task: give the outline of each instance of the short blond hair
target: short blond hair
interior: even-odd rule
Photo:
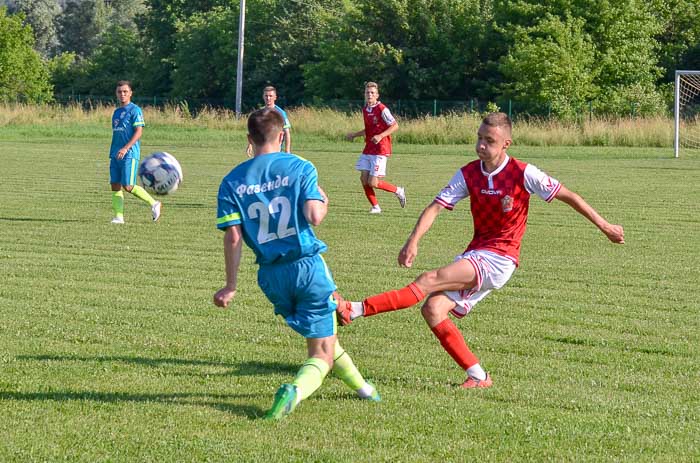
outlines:
[[[263,93],[270,91],[276,92],[274,93],[277,94],[277,91],[275,87],[273,86],[267,86],[263,88]]]
[[[365,89],[370,88],[372,87],[377,89],[378,92],[379,90],[379,86],[376,82],[370,81],[365,83]]]

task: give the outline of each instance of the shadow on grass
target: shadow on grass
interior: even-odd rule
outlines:
[[[87,401],[103,403],[161,403],[170,405],[207,406],[225,412],[241,416],[252,420],[262,417],[266,411],[257,406],[233,404],[220,401],[241,398],[249,398],[270,395],[269,392],[258,394],[201,394],[191,393],[133,394],[120,392],[74,391],[30,392],[6,392],[0,391],[0,400],[27,401],[48,401],[63,402],[78,401],[83,402]]]
[[[42,218],[20,217],[4,217],[0,216],[0,221],[25,222],[50,222],[61,223],[80,222],[80,220],[74,219],[52,219]]]
[[[17,360],[58,361],[68,361],[108,363],[117,362],[128,363],[156,368],[166,366],[198,366],[226,368],[230,370],[224,373],[201,372],[201,376],[258,376],[274,374],[295,374],[301,366],[289,363],[277,362],[250,361],[238,363],[230,363],[206,360],[171,358],[157,358],[122,356],[106,356],[86,357],[59,355],[37,355],[33,356],[17,356]]]

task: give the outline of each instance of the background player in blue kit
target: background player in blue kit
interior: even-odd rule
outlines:
[[[117,82],[116,95],[120,105],[114,112],[112,118],[112,138],[110,150],[110,181],[112,193],[112,204],[114,213],[113,224],[124,224],[124,196],[123,189],[140,199],[148,203],[151,207],[153,221],[157,221],[161,212],[161,203],[157,201],[144,189],[136,184],[136,176],[140,158],[140,140],[145,123],[141,109],[131,101],[132,93],[131,83],[125,80]]]
[[[264,108],[251,114],[248,120],[248,141],[253,145],[254,157],[235,167],[222,181],[218,195],[217,227],[226,232],[223,239],[227,285],[214,294],[214,304],[226,308],[235,295],[243,241],[254,251],[258,266],[258,284],[274,307],[275,314],[281,315],[291,328],[306,338],[308,357],[291,384],[283,384],[277,391],[272,407],[265,418],[280,419],[289,414],[300,401],[310,396],[320,385],[331,368],[338,376],[362,398],[377,401],[381,400],[376,389],[364,379],[337,341],[336,309],[338,302],[334,296],[336,286],[321,253],[326,251],[327,245],[315,236],[312,227],[321,223],[328,211],[328,198],[317,182],[317,171],[312,163],[295,155],[279,151],[285,121],[275,109]]]
[[[276,104],[277,96],[277,89],[273,86],[266,86],[263,90],[263,100],[266,108],[271,109],[275,109],[282,117],[284,122],[283,129],[283,136],[282,141],[280,144],[280,151],[284,152],[291,153],[291,125],[287,113],[280,107]],[[249,142],[246,152],[249,158],[253,156],[253,146]]]

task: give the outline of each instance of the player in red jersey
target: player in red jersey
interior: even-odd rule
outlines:
[[[564,202],[592,222],[613,243],[624,244],[623,226],[610,224],[577,194],[569,190],[556,180],[533,166],[509,156],[506,151],[512,142],[510,117],[503,113],[492,113],[484,118],[478,132],[476,151],[478,159],[460,168],[447,185],[424,210],[398,257],[400,266],[411,267],[418,253],[418,244],[421,238],[431,227],[438,214],[444,209],[451,210],[458,201],[469,197],[474,225],[474,236],[464,253],[448,265],[422,274],[406,287],[370,297],[361,302],[346,302],[338,307],[340,323],[346,325],[359,316],[368,316],[409,307],[428,297],[422,308],[422,315],[443,347],[467,373],[464,388],[484,388],[492,385],[492,380],[479,364],[479,360],[469,349],[460,331],[447,315],[462,318],[481,300],[493,290],[501,288],[508,280],[518,265],[521,240],[526,228],[530,195],[535,194],[547,202],[557,199]]]
[[[356,137],[364,135],[365,139],[365,146],[355,166],[356,170],[361,172],[360,178],[366,196],[372,207],[369,213],[381,213],[381,209],[378,203],[374,190],[376,188],[395,194],[399,201],[402,208],[407,204],[404,187],[396,186],[383,180],[386,174],[386,163],[392,152],[391,134],[398,130],[398,124],[388,108],[378,100],[379,96],[378,84],[369,81],[365,85],[365,97],[366,105],[363,109],[364,129],[357,132],[348,133],[346,137],[351,141]]]

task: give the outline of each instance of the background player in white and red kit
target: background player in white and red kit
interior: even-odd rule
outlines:
[[[366,104],[363,109],[364,129],[357,132],[348,133],[346,137],[351,141],[356,137],[364,135],[365,139],[365,146],[355,166],[356,170],[361,172],[361,181],[366,196],[372,207],[369,213],[382,213],[376,197],[374,187],[388,192],[394,193],[399,200],[401,207],[405,207],[406,199],[404,188],[387,182],[382,179],[386,176],[386,167],[388,158],[392,153],[392,147],[391,134],[398,129],[398,124],[388,108],[378,100],[379,96],[378,84],[368,81],[365,85],[365,100]]]
[[[406,287],[370,297],[361,302],[346,302],[338,307],[341,324],[346,324],[355,318],[409,307],[428,297],[422,308],[422,315],[443,347],[468,374],[462,387],[468,388],[492,386],[492,380],[479,364],[479,360],[469,349],[461,333],[449,317],[450,312],[459,319],[465,315],[492,290],[501,288],[509,279],[518,265],[521,240],[526,228],[530,195],[534,194],[548,202],[558,198],[592,222],[614,243],[624,244],[624,232],[622,226],[610,224],[579,196],[534,166],[511,157],[505,152],[512,142],[510,117],[503,113],[492,113],[484,118],[478,132],[476,147],[477,159],[459,169],[448,184],[424,210],[398,257],[399,265],[410,268],[418,252],[418,244],[422,236],[429,230],[438,214],[444,209],[451,210],[458,201],[469,197],[474,226],[474,235],[465,252],[448,265],[422,274]]]

